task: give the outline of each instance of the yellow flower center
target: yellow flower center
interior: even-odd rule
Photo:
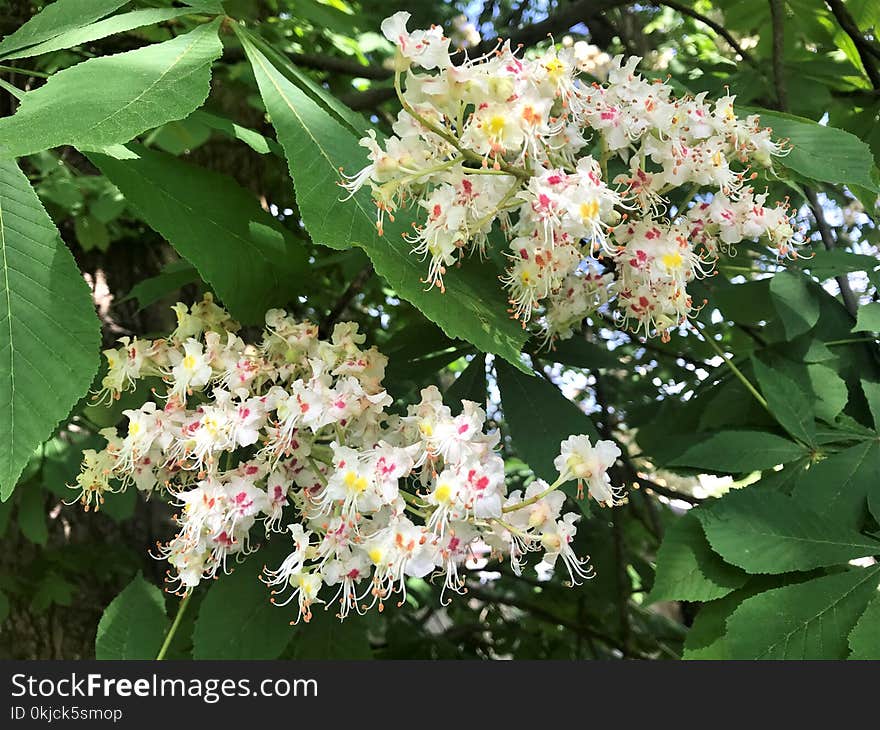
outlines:
[[[183,358],[182,364],[185,370],[191,371],[195,369],[196,365],[196,358],[192,355],[188,355]]]
[[[136,436],[142,429],[141,424],[136,421],[132,421],[129,425],[128,431],[129,435]]]
[[[495,115],[489,119],[486,125],[486,128],[490,136],[496,137],[500,136],[504,131],[506,124],[506,120],[504,116],[500,115]]]
[[[352,492],[356,494],[359,494],[366,490],[368,483],[364,477],[358,475],[353,471],[349,470],[345,475],[344,482],[347,488]]]
[[[452,491],[451,487],[447,484],[441,484],[434,490],[434,496],[438,503],[444,504],[449,502],[451,497]]]
[[[381,562],[383,557],[383,553],[381,549],[377,548],[373,548],[368,551],[368,556],[373,563],[373,564],[377,565]]]
[[[588,202],[582,203],[580,207],[580,215],[585,222],[593,219],[598,215],[599,209],[599,204],[596,200]]]
[[[680,253],[675,252],[663,255],[662,258],[663,263],[667,269],[676,269],[682,267],[683,259]]]
[[[560,76],[561,76],[565,69],[565,65],[557,56],[549,61],[545,66],[549,76],[555,80]]]

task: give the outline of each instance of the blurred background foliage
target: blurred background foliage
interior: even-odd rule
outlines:
[[[513,490],[558,451],[559,434],[587,430],[586,419],[625,447],[614,477],[632,486],[628,504],[614,511],[594,509],[578,529],[577,552],[590,555],[598,577],[572,589],[559,576],[513,575],[506,565],[472,566],[468,595],[441,607],[438,585],[412,579],[406,606],[338,625],[329,614],[290,630],[284,610],[267,608],[265,588],[253,579],[254,565],[197,592],[194,604],[233,606],[201,641],[192,607],[168,656],[412,658],[666,658],[749,654],[725,641],[729,619],[749,597],[836,577],[835,561],[805,561],[768,577],[722,545],[709,519],[695,520],[690,510],[732,488],[754,483],[828,510],[826,486],[844,480],[862,499],[850,527],[864,533],[878,530],[880,467],[874,418],[880,417],[876,306],[878,282],[876,194],[864,187],[764,179],[772,200],[791,197],[815,256],[783,266],[756,245],[721,263],[718,275],[693,285],[694,300],[708,300],[698,317],[712,343],[685,332],[647,343],[598,318],[552,352],[529,351],[538,377],[529,378],[460,340],[451,340],[378,277],[361,249],[336,251],[314,244],[301,224],[292,185],[248,64],[233,34],[223,34],[224,54],[214,66],[210,98],[201,110],[142,135],[141,144],[235,179],[305,247],[310,273],[290,297],[291,312],[329,328],[335,321],[354,320],[391,359],[385,385],[400,403],[416,400],[419,389],[436,381],[452,406],[464,397],[482,402],[506,436],[503,445]],[[783,111],[850,132],[880,155],[880,4],[874,0],[684,0],[677,2],[503,0],[425,1],[409,7],[413,28],[442,23],[458,42],[487,51],[499,36],[527,46],[586,43],[603,53],[640,55],[647,74],[672,80],[680,91],[736,94],[741,106]],[[0,656],[11,658],[93,657],[96,627],[106,606],[139,572],[152,585],[162,585],[164,566],[147,553],[173,533],[170,509],[159,500],[145,502],[129,492],[111,497],[98,515],[68,504],[82,449],[139,398],[131,394],[107,411],[83,400],[57,434],[34,455],[12,499],[0,505]],[[195,269],[146,224],[116,187],[80,151],[65,147],[28,156],[21,164],[92,287],[106,347],[125,334],[148,336],[172,329],[171,303],[195,300],[206,288]],[[246,23],[327,91],[386,130],[397,111],[388,64],[393,50],[377,31],[382,19],[405,6],[374,0],[224,0],[225,13]],[[14,113],[18,102],[7,86],[25,92],[43,85],[46,76],[90,58],[125,51],[181,34],[205,18],[185,16],[34,57],[0,61],[0,117]],[[762,407],[718,356],[720,347],[770,402],[777,391],[809,404],[811,441],[782,468],[751,457],[766,444],[729,435],[755,431],[786,437],[785,419]],[[0,36],[11,33],[41,9],[43,2],[0,0]],[[236,614],[260,616],[265,638],[253,644],[237,634]],[[853,449],[865,449],[864,458],[835,465],[817,487],[814,469],[826,457],[839,459]],[[182,3],[142,0],[121,9],[178,6]],[[859,308],[876,313],[853,331]]]

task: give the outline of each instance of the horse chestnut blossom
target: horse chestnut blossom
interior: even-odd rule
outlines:
[[[379,606],[396,593],[405,598],[407,577],[442,579],[443,591],[466,592],[461,566],[479,552],[507,558],[518,574],[528,553],[542,553],[544,566],[562,565],[573,584],[592,575],[590,566],[572,550],[578,514],[563,512],[565,497],[558,489],[569,480],[587,484],[590,496],[606,507],[622,502],[622,488],[611,485],[607,472],[621,453],[613,443],[574,435],[561,445],[556,482],[533,481],[524,492],[507,492],[504,463],[498,452],[499,434],[485,432],[486,412],[476,403],[464,400],[456,413],[444,404],[436,386],[424,388],[419,401],[398,414],[387,411],[393,401],[382,385],[387,358],[374,347],[363,349],[365,338],[351,322],[336,325],[329,340],[320,339],[316,325],[296,321],[281,310],[269,310],[260,341],[248,343],[239,335],[240,327],[209,295],[190,308],[177,304],[178,327],[166,338],[150,341],[123,337],[118,348],[105,351],[108,366],[99,399],[112,401],[144,379],[154,379],[153,397],[137,408],[124,410],[127,428],[102,430],[107,445],[101,451],[85,450],[76,486],[85,509],[100,507],[106,493],[135,488],[148,497],[161,495],[178,507],[176,534],[157,551],[168,562],[169,589],[184,593],[233,566],[267,539],[283,541],[291,552],[279,565],[266,568],[263,579],[272,589],[273,603],[296,606],[296,620],[310,619],[312,605],[335,606],[339,617]]]
[[[788,151],[754,115],[739,119],[734,112],[732,95],[709,102],[705,94],[677,98],[668,84],[644,79],[636,71],[639,57],[608,59],[599,73],[578,47],[553,47],[521,59],[507,43],[473,60],[463,51],[450,55],[450,41],[437,25],[427,30],[406,30],[410,15],[402,10],[381,23],[384,36],[396,46],[395,85],[402,108],[392,126],[393,135],[380,144],[373,133],[360,142],[369,152],[367,166],[342,182],[352,196],[367,184],[378,209],[378,229],[403,206],[414,206],[420,221],[406,237],[414,253],[428,262],[426,284],[442,289],[449,268],[474,251],[482,257],[496,222],[506,238],[508,264],[501,280],[507,291],[513,316],[526,325],[533,320],[548,341],[570,337],[586,317],[614,301],[619,322],[632,331],[667,338],[696,308],[686,289],[689,281],[712,274],[716,260],[741,240],[765,241],[783,257],[794,257],[798,238],[786,202],[765,206],[767,194],[756,194],[748,183],[756,177],[751,167],[772,167],[772,158]]]

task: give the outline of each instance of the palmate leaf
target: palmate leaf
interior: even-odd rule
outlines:
[[[727,620],[743,601],[760,593],[786,585],[809,579],[809,574],[787,574],[783,575],[770,575],[750,576],[746,584],[723,597],[701,605],[685,639],[682,660],[714,660],[729,659],[729,649],[727,645]]]
[[[854,332],[880,332],[880,302],[873,302],[860,306],[857,313],[857,321],[852,330]]]
[[[880,542],[867,538],[809,509],[798,500],[757,486],[734,491],[714,502],[703,506],[693,511],[701,522],[710,545],[725,560],[751,573],[782,573],[835,565],[880,552]]]
[[[818,322],[820,311],[819,302],[812,294],[803,276],[785,270],[774,275],[769,284],[770,293],[773,305],[782,321],[787,337],[791,339],[810,330]]]
[[[138,312],[162,298],[171,294],[187,284],[197,282],[201,280],[195,268],[185,260],[175,260],[166,265],[160,273],[136,284],[121,301],[136,299],[138,303]]]
[[[878,189],[871,175],[874,163],[870,147],[856,136],[833,126],[822,125],[803,117],[760,109],[754,109],[760,115],[761,123],[772,128],[775,137],[789,139],[791,148],[788,154],[778,159],[779,164],[808,178],[818,181],[861,186],[875,193]]]
[[[51,39],[63,33],[89,24],[106,16],[126,4],[127,0],[56,0],[31,18],[13,33],[5,37],[0,44],[0,58],[6,57],[14,51]]]
[[[369,625],[376,615],[370,614],[363,616],[352,613],[342,623],[335,615],[335,606],[326,611],[324,606],[313,610],[313,616],[307,625],[302,621],[294,632],[288,650],[289,658],[296,660],[368,660],[373,658],[368,634]]]
[[[871,493],[880,483],[880,444],[876,441],[865,441],[833,455],[819,462],[798,478],[792,495],[802,504],[852,529],[860,529],[866,513],[866,501]]]
[[[815,428],[813,410],[809,400],[801,388],[781,371],[766,365],[756,357],[752,357],[752,365],[760,387],[772,414],[791,436],[810,445],[815,442]]]
[[[481,353],[474,356],[467,366],[445,392],[443,398],[445,403],[456,410],[461,406],[462,400],[470,400],[485,406],[487,393],[486,358]]]
[[[706,469],[719,472],[740,473],[768,469],[797,459],[808,454],[803,446],[768,432],[739,430],[717,432],[690,447],[686,451],[669,462],[669,466],[683,466]]]
[[[15,115],[0,120],[0,156],[17,157],[65,144],[84,149],[98,149],[129,141],[138,134],[167,122],[183,118],[203,103],[209,93],[211,65],[223,50],[217,32],[220,23],[219,19],[173,39],[128,52],[91,59],[55,74],[41,87],[25,95]]]
[[[849,646],[852,652],[848,658],[852,660],[880,660],[880,593],[874,596],[850,633],[848,639]]]
[[[165,8],[132,11],[118,15],[87,25],[63,32],[48,40],[8,54],[7,59],[31,57],[84,44],[113,35],[178,17],[193,12],[187,9]]]
[[[724,562],[709,546],[698,518],[690,512],[680,518],[666,531],[657,556],[657,568],[653,587],[645,603],[675,600],[701,602],[718,599],[743,586],[749,577],[745,572]]]
[[[148,224],[167,239],[199,272],[235,317],[247,323],[261,323],[267,309],[285,304],[301,293],[307,270],[305,251],[296,239],[275,219],[260,207],[256,199],[227,176],[188,164],[170,155],[131,144],[132,158],[123,159],[92,153],[88,156],[118,188]]]
[[[89,289],[79,272],[72,256],[24,175],[13,162],[0,160],[0,415],[0,498],[7,500],[33,451],[51,435],[55,427],[87,390],[99,364],[100,324],[95,314]]]
[[[854,569],[767,591],[744,601],[727,621],[726,645],[731,659],[844,659],[849,651],[847,637],[871,598],[877,591],[880,565],[867,569]]]
[[[242,41],[253,68],[262,98],[285,151],[304,223],[314,241],[337,249],[358,245],[369,255],[378,274],[385,278],[399,295],[412,303],[429,319],[439,325],[449,337],[465,339],[485,352],[499,355],[524,370],[518,355],[527,335],[518,324],[509,318],[499,284],[488,266],[465,266],[447,273],[445,296],[436,289],[426,290],[424,282],[426,266],[410,253],[410,245],[401,239],[405,215],[400,215],[397,225],[389,225],[384,236],[377,235],[375,213],[367,189],[344,201],[339,185],[340,167],[352,172],[364,166],[366,158],[355,137],[309,96],[280,73],[252,43],[243,37]]]
[[[109,605],[102,616],[98,626],[95,644],[96,659],[109,660],[151,660],[155,658],[163,642],[169,621],[166,614],[164,596],[160,589],[145,581],[140,572]]]
[[[277,567],[286,555],[285,547],[279,540],[266,546],[236,567],[231,574],[222,576],[219,581],[212,585],[200,606],[193,633],[193,659],[276,659],[282,654],[294,633],[289,621],[296,616],[297,607],[295,602],[286,608],[275,606],[270,602],[270,590],[259,579],[262,566]]]

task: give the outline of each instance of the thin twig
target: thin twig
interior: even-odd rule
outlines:
[[[787,111],[788,107],[784,75],[784,9],[782,0],[769,0],[772,28],[772,58],[773,78],[778,108],[782,111]]]
[[[668,7],[681,14],[692,18],[712,29],[716,33],[721,36],[742,59],[760,71],[761,71],[760,64],[744,49],[740,45],[736,40],[724,26],[680,3],[669,0],[654,3],[654,4]]]
[[[769,0],[773,29],[773,41],[772,45],[774,77],[778,108],[784,112],[788,111],[788,106],[783,69],[784,37],[784,11],[781,0]],[[825,250],[835,250],[835,241],[815,191],[810,187],[804,184],[803,189],[816,222]],[[851,316],[855,317],[858,307],[858,302],[850,286],[847,274],[839,274],[835,279],[839,287],[844,306]]]
[[[349,285],[337,301],[327,316],[322,322],[319,327],[319,331],[325,336],[329,334],[336,322],[353,300],[361,291],[375,270],[371,262],[360,270],[354,277]]]
[[[844,32],[852,39],[866,73],[874,89],[880,91],[880,74],[875,61],[880,59],[880,50],[867,40],[860,30],[846,7],[841,0],[825,0],[828,6]]]
[[[836,243],[828,223],[825,217],[824,212],[816,193],[811,187],[804,185],[802,187],[817,225],[824,248],[829,251],[836,249]],[[844,273],[834,277],[839,287],[843,304],[851,316],[855,318],[858,310],[858,301],[849,283],[848,274]]]

